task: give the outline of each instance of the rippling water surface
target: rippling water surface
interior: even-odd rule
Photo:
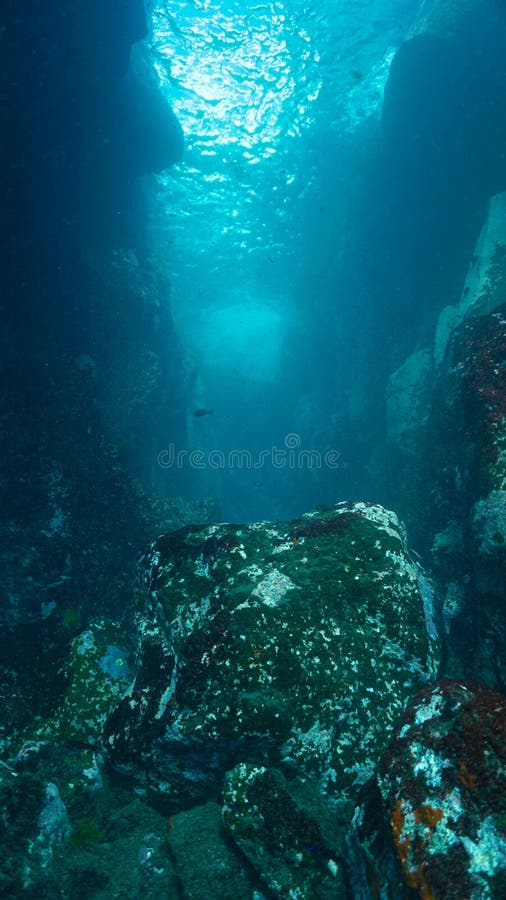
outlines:
[[[335,0],[292,0],[264,3],[253,0],[173,0],[155,9],[152,43],[155,68],[186,133],[185,161],[160,180],[159,231],[168,233],[174,267],[174,305],[201,304],[205,292],[254,282],[257,289],[286,299],[307,258],[309,211],[331,187],[336,190],[332,159],[338,155],[340,143],[367,117],[378,113],[392,55],[415,5],[414,0],[360,0],[354,2]]]

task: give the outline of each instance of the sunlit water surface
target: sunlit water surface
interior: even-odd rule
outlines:
[[[215,415],[193,420],[189,409],[190,442],[201,447],[238,447],[283,440],[282,428],[292,431],[297,417],[289,409],[313,403],[304,397],[304,377],[287,350],[294,330],[305,331],[312,306],[317,316],[323,294],[335,292],[335,272],[346,221],[346,205],[355,158],[356,135],[377,123],[390,64],[419,0],[273,0],[171,0],[155,8],[151,44],[155,68],[164,91],[182,125],[187,143],[183,161],[159,178],[152,241],[168,262],[172,287],[171,306],[183,339],[196,361],[198,376],[194,381],[194,403],[212,408]],[[224,509],[229,515],[272,515],[271,507],[258,505],[258,512],[230,509],[225,498]],[[229,495],[237,496],[239,475],[231,473],[235,481]],[[281,373],[290,385],[281,387]]]

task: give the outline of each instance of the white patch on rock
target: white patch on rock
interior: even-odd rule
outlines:
[[[252,564],[244,569],[240,570],[238,574],[246,574],[250,579],[255,580],[262,576],[264,571],[261,567],[256,564]]]
[[[293,542],[285,542],[273,548],[273,554],[279,554],[293,549],[294,545]]]
[[[401,525],[397,516],[394,512],[383,507],[378,504],[368,504],[359,501],[354,503],[351,510],[353,512],[358,512],[371,522],[378,525],[388,534],[399,539],[404,543],[405,539],[404,529]],[[337,506],[336,513],[345,512],[349,511],[349,507],[346,503],[346,508],[340,509]]]
[[[411,754],[416,761],[413,768],[414,774],[417,775],[422,774],[427,785],[436,788],[440,788],[442,783],[442,775],[443,769],[452,767],[452,763],[440,756],[434,751],[423,747],[419,742],[414,742],[410,748]]]
[[[415,724],[420,725],[427,721],[436,717],[440,716],[443,703],[442,697],[442,693],[437,687],[433,693],[429,702],[420,707],[417,711],[415,717]]]
[[[503,836],[496,829],[493,819],[489,816],[481,823],[478,833],[476,843],[464,835],[461,839],[470,858],[469,872],[478,873],[482,872],[491,875],[499,868],[504,869],[506,865],[506,842]]]
[[[257,585],[252,592],[252,595],[259,598],[265,605],[272,607],[277,606],[284,598],[289,590],[293,590],[296,586],[287,576],[275,569],[274,569],[264,577]]]
[[[205,562],[203,554],[202,552],[197,558],[195,565],[195,573],[197,576],[204,577],[209,579],[211,577],[209,573],[209,563]]]

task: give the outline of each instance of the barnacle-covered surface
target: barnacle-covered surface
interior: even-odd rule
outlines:
[[[400,720],[393,739],[381,762],[378,776],[365,787],[348,836],[348,854],[354,881],[354,896],[362,896],[361,890],[369,890],[372,897],[386,897],[395,900],[411,895],[429,900],[433,898],[481,900],[504,897],[506,887],[506,696],[471,682],[443,681],[433,687],[423,689]]]
[[[50,718],[35,723],[28,731],[39,740],[47,739],[96,743],[100,740],[105,719],[117,701],[124,693],[132,676],[131,653],[124,635],[118,625],[102,619],[92,623],[72,641],[65,665],[66,689],[61,703]]]
[[[112,766],[141,776],[153,792],[184,803],[219,789],[224,772],[239,762],[276,763],[314,778],[326,796],[343,796],[366,780],[385,745],[394,722],[419,685],[435,675],[437,649],[434,630],[429,638],[425,624],[431,620],[431,593],[408,553],[402,527],[394,514],[376,505],[356,502],[318,509],[291,523],[189,527],[157,539],[141,560],[137,598],[139,657],[135,683],[105,723],[105,748]]]

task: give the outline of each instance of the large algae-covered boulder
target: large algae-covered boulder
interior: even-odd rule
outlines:
[[[105,747],[111,764],[121,771],[135,773],[153,791],[173,802],[189,803],[219,791],[224,773],[238,763],[273,764],[314,778],[324,794],[342,796],[366,780],[387,741],[391,727],[419,685],[434,675],[437,655],[430,586],[408,552],[403,531],[395,515],[376,505],[356,502],[318,509],[291,523],[188,527],[161,537],[152,544],[140,562],[137,602],[138,638],[137,672],[133,685],[105,723]]]
[[[393,739],[381,762],[377,776],[364,788],[347,841],[354,897],[378,896],[398,900],[408,897],[482,900],[506,897],[506,697],[481,685],[447,680],[420,692],[397,725]]]

